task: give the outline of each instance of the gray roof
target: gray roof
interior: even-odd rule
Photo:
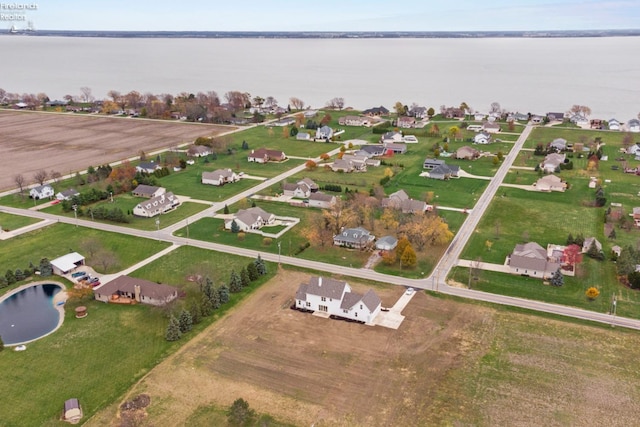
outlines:
[[[329,202],[335,198],[335,196],[320,192],[315,192],[317,193],[311,193],[309,197],[309,200],[311,200]]]
[[[343,242],[356,243],[366,242],[374,238],[369,231],[361,227],[345,229],[340,233],[334,236],[334,240],[338,240]]]
[[[236,213],[235,217],[247,225],[251,225],[257,222],[260,217],[266,223],[272,215],[259,207],[253,207],[248,209],[241,209]]]
[[[425,158],[424,165],[423,163],[424,168],[428,168],[431,167],[431,168],[445,164],[445,162],[444,160],[428,158],[426,160]]]
[[[355,305],[362,299],[362,295],[352,292],[346,292],[343,297],[340,308],[343,309],[349,309]]]
[[[43,184],[45,185],[41,185],[33,188],[31,189],[37,192],[40,193],[45,189],[48,188],[52,188],[51,185],[47,184]]]
[[[72,188],[69,189],[62,192],[61,193],[63,197],[68,198],[75,196],[81,193],[78,192],[78,191]]]
[[[301,283],[296,293],[296,299],[299,300],[306,301],[306,297],[308,288],[309,285],[305,283]]]
[[[375,310],[380,304],[381,306],[381,300],[377,294],[371,289],[368,290],[362,298],[362,301],[365,305],[371,312]]]
[[[516,268],[529,269],[534,270],[551,272],[557,270],[561,265],[547,261],[547,251],[542,246],[535,242],[528,242],[530,243],[516,245],[514,250],[510,257],[509,266]]]
[[[384,146],[380,145],[363,145],[365,146],[361,146],[359,151],[363,151],[371,155],[380,155],[384,154],[385,150]]]
[[[318,190],[319,187],[318,186],[313,180],[307,177],[304,178],[300,181],[303,182],[307,185],[308,185],[311,190]]]
[[[376,246],[381,245],[379,246],[386,245],[393,246],[397,244],[397,238],[389,235],[379,238],[376,243]]]
[[[150,197],[161,187],[156,186],[152,186],[141,184],[140,184],[131,192],[133,193],[147,195]]]
[[[204,172],[202,173],[202,177],[203,179],[207,179],[220,180],[220,178],[229,178],[233,176],[233,171],[230,169],[218,169],[212,172]]]
[[[157,164],[156,163],[152,161],[150,162],[141,162],[138,166],[139,168],[147,170],[155,170],[161,166]]]
[[[340,300],[343,296],[347,283],[343,281],[339,281],[331,278],[321,277],[311,277],[305,293],[313,295]]]

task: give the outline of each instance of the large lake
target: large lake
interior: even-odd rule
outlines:
[[[498,101],[504,109],[526,112],[566,111],[574,104],[589,105],[595,117],[606,119],[614,117],[624,121],[636,117],[640,109],[640,37],[576,38],[392,39],[177,39],[33,37],[0,35],[0,49],[3,67],[0,73],[0,87],[10,92],[46,92],[50,98],[61,98],[66,94],[79,95],[81,86],[91,87],[96,97],[104,98],[109,90],[167,93],[192,92],[214,90],[221,96],[229,90],[238,90],[263,97],[272,96],[285,105],[292,96],[299,97],[314,108],[322,107],[332,97],[344,97],[346,105],[361,109],[379,105],[390,107],[398,100],[408,105],[414,102],[438,109],[441,104],[456,105],[464,101],[477,110],[486,112],[491,102]]]

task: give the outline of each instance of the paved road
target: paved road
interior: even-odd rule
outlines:
[[[446,277],[456,264],[462,250],[497,191],[508,170],[531,131],[531,127],[527,126],[491,182],[470,213],[431,275],[424,279],[410,279],[378,273],[372,270],[339,266],[315,261],[269,253],[263,253],[253,250],[173,236],[172,231],[186,225],[186,220],[159,231],[146,231],[109,224],[58,216],[43,212],[0,206],[0,211],[8,213],[44,219],[107,231],[114,232],[181,245],[188,245],[200,248],[253,258],[260,254],[265,260],[315,270],[319,272],[361,278],[391,284],[438,291],[447,294],[482,301],[513,306],[624,327],[640,330],[640,320],[632,319],[565,306],[513,297],[487,293],[464,288],[448,286],[445,282]],[[258,186],[220,203],[214,203],[211,207],[188,220],[192,222],[223,208],[224,204],[231,204],[259,190]],[[303,165],[264,182],[263,189],[303,169]]]

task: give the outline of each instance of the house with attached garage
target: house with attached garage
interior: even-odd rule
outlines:
[[[158,164],[152,161],[150,162],[142,162],[138,165],[136,167],[136,171],[138,172],[152,174],[157,170],[159,170],[163,168]]]
[[[382,143],[401,143],[403,140],[403,133],[399,132],[390,131],[385,133],[381,136],[380,141]]]
[[[126,299],[132,303],[136,302],[156,306],[162,306],[178,298],[178,288],[164,284],[160,284],[142,279],[122,275],[94,289],[94,295],[96,300],[107,303],[111,302],[116,303]]]
[[[384,142],[384,147],[387,152],[391,151],[395,154],[405,154],[407,151],[407,145],[403,143],[398,143]]]
[[[151,198],[159,196],[162,194],[166,193],[166,189],[162,187],[140,184],[132,191],[132,195],[138,197]]]
[[[202,145],[193,145],[189,147],[187,151],[187,155],[191,157],[204,157],[210,155],[212,152],[210,148],[206,146]]]
[[[415,106],[411,108],[410,108],[408,112],[408,115],[416,118],[417,119],[424,119],[428,117],[428,108],[426,107]]]
[[[411,117],[403,116],[398,118],[396,122],[397,127],[402,128],[414,128],[416,125],[416,121],[415,117]]]
[[[76,190],[72,188],[69,189],[61,192],[56,193],[56,199],[61,201],[66,200],[70,200],[74,197],[79,195],[80,193]]]
[[[371,119],[367,117],[348,115],[346,116],[340,117],[338,121],[339,125],[344,126],[371,126]]]
[[[267,148],[261,148],[256,150],[252,150],[247,159],[249,163],[250,162],[262,163],[266,163],[270,161],[282,161],[286,159],[286,155],[283,151],[266,149]]]
[[[389,195],[389,197],[381,199],[381,208],[388,208],[400,210],[404,213],[421,213],[432,209],[432,207],[425,202],[418,200],[411,199],[405,191],[401,189]]]
[[[240,209],[232,218],[225,221],[225,229],[230,230],[232,229],[232,223],[235,221],[240,231],[244,231],[257,230],[266,225],[272,225],[275,221],[275,215],[269,213],[258,207],[254,207],[247,209]]]
[[[367,116],[374,117],[385,116],[389,114],[389,110],[382,106],[378,107],[375,107],[362,111],[362,114]]]
[[[561,264],[548,259],[547,250],[535,242],[530,242],[525,244],[517,244],[513,252],[508,258],[507,263],[511,274],[535,277],[545,279],[551,277],[557,270],[561,268]]]
[[[286,196],[300,198],[307,198],[311,195],[312,191],[311,185],[305,181],[303,180],[294,183],[282,183],[283,194]],[[318,187],[315,185],[316,192]],[[309,179],[313,185],[314,183]]]
[[[636,133],[636,132],[640,132],[640,120],[636,119],[632,119],[628,121],[626,125],[628,131]]]
[[[55,194],[54,190],[52,186],[48,184],[44,184],[30,189],[29,194],[30,198],[37,200],[48,198],[52,198]]]
[[[564,163],[566,158],[565,154],[553,153],[546,155],[543,161],[540,165],[540,168],[546,173],[552,173],[556,171],[560,166],[560,165]]]
[[[566,150],[567,148],[567,140],[562,138],[556,138],[547,146],[551,149],[552,149],[557,152],[561,152]]]
[[[613,118],[608,121],[608,126],[609,130],[615,131],[619,131],[621,126],[620,122],[614,118]]]
[[[333,237],[334,245],[348,248],[363,249],[369,248],[372,244],[376,237],[369,232],[369,231],[361,227],[353,228],[344,229],[338,234]]]
[[[240,176],[230,169],[219,169],[212,172],[203,172],[201,180],[202,184],[206,184],[218,186],[221,186],[228,183],[233,183],[240,180]]]
[[[455,154],[455,158],[458,159],[474,160],[478,158],[480,156],[480,152],[477,150],[469,146],[464,146],[457,149]]]
[[[311,136],[309,133],[305,132],[298,132],[296,135],[296,140],[308,141],[311,140]]]
[[[432,169],[434,168],[445,164],[445,161],[443,160],[432,158],[426,158],[423,164],[423,168],[426,169]]]
[[[355,152],[356,155],[360,155],[370,157],[368,158],[383,156],[386,152],[386,151],[383,145],[365,145],[361,146],[359,150]]]
[[[538,191],[549,192],[553,191],[564,192],[567,188],[567,183],[562,181],[560,177],[553,175],[546,175],[537,180],[534,184],[534,186]]]
[[[150,218],[167,212],[175,208],[180,205],[179,199],[171,192],[167,192],[140,203],[134,207],[133,214],[137,216]]]
[[[485,132],[492,133],[496,133],[500,132],[501,128],[499,123],[487,121],[483,123],[483,129]]]
[[[328,316],[334,316],[371,324],[381,309],[381,301],[378,295],[371,289],[364,294],[355,293],[346,282],[324,277],[311,277],[308,283],[301,284],[296,292],[295,301],[295,307],[302,310],[324,313]]]
[[[459,173],[460,167],[456,165],[449,165],[443,164],[432,169],[428,172],[426,172],[426,176],[432,179],[445,180],[452,178],[457,178]]]
[[[318,140],[328,140],[332,138],[334,133],[333,129],[330,127],[325,125],[320,127],[316,130],[315,139]]]
[[[480,132],[475,135],[474,136],[473,141],[474,139],[474,144],[480,144],[482,145],[489,144],[491,140],[491,135],[485,132]]]
[[[308,206],[317,208],[326,209],[331,209],[337,202],[336,196],[320,192],[316,192],[310,194],[308,198]]]

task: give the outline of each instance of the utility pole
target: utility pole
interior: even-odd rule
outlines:
[[[278,263],[280,266],[281,262],[281,241],[278,241],[277,245],[278,247]]]
[[[74,204],[72,207],[74,211],[75,220],[76,224],[75,223],[76,227],[78,227],[78,223],[77,210],[78,207],[77,204]]]

